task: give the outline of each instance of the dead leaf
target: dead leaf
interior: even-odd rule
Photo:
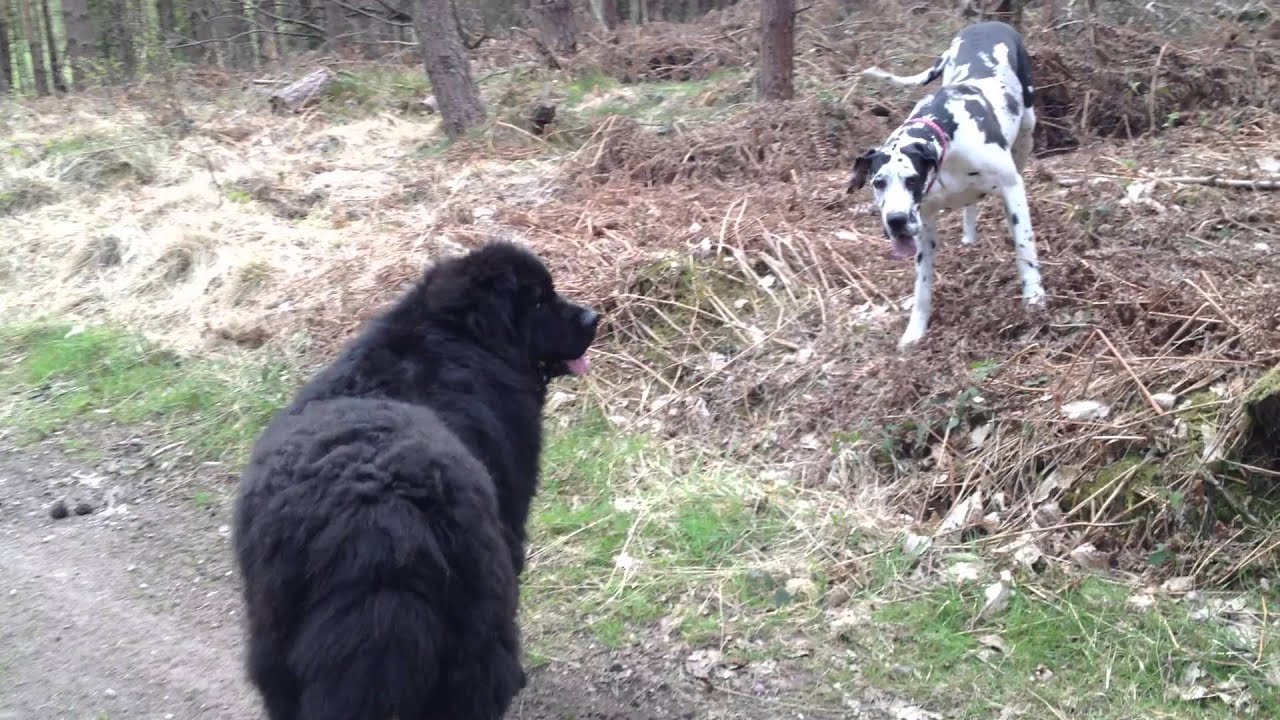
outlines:
[[[1091,543],[1085,543],[1072,550],[1069,554],[1069,558],[1079,566],[1084,569],[1096,571],[1101,571],[1109,569],[1109,561],[1108,556],[1100,551]]]
[[[709,678],[712,672],[719,664],[724,656],[720,651],[713,649],[701,649],[693,652],[685,661],[684,666],[686,671],[694,677],[705,680]]]
[[[1062,404],[1061,411],[1066,418],[1076,421],[1103,420],[1110,414],[1110,407],[1097,401],[1091,400],[1080,400]]]
[[[1170,578],[1163,583],[1160,588],[1162,592],[1170,594],[1184,594],[1192,590],[1194,586],[1194,577],[1188,576],[1175,577]]]
[[[983,516],[983,508],[982,495],[980,491],[976,491],[967,498],[956,503],[951,509],[943,520],[934,534],[934,538],[945,538],[949,540],[956,540],[961,533],[980,524]]]
[[[985,647],[993,649],[1003,654],[1008,654],[1009,650],[1007,642],[1003,638],[998,635],[992,634],[978,636],[977,640],[979,644]]]
[[[985,604],[978,615],[978,619],[988,619],[1003,612],[1007,607],[1012,591],[1011,586],[1002,580],[989,585],[984,591]]]

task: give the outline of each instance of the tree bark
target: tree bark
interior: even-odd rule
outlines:
[[[12,63],[12,51],[9,38],[10,25],[9,18],[9,8],[7,3],[0,2],[0,94],[9,93],[14,87],[14,71]]]
[[[125,79],[132,78],[135,74],[137,66],[137,55],[135,51],[134,34],[136,16],[133,10],[134,4],[133,0],[117,0],[111,4],[111,10],[113,14],[113,25],[118,53]]]
[[[438,102],[445,131],[450,138],[456,138],[485,121],[485,111],[481,103],[477,87],[471,75],[470,61],[450,15],[452,11],[449,0],[417,0],[417,11],[415,15],[415,25],[425,69]]]
[[[23,36],[26,41],[29,51],[35,89],[38,95],[50,95],[49,81],[39,29],[31,4],[32,0],[19,0],[20,16]]]
[[[761,22],[760,65],[757,88],[759,100],[790,100],[794,94],[793,82],[794,48],[795,0],[761,0]]]
[[[88,0],[62,0],[63,21],[66,43],[64,59],[71,72],[73,87],[81,88],[85,86],[88,73],[87,60],[93,56],[95,39],[93,22],[90,13]]]
[[[346,9],[331,0],[327,0],[324,4],[326,39],[327,46],[335,50],[340,50],[350,44],[351,36],[351,25],[348,18]]]
[[[259,50],[260,59],[265,63],[273,63],[281,57],[280,39],[277,34],[278,28],[276,18],[280,16],[278,3],[274,0],[257,0],[254,5],[258,29],[262,31],[258,36]]]
[[[621,15],[619,11],[617,0],[597,0],[593,7],[598,21],[606,31],[615,31],[621,24]]]
[[[40,7],[45,40],[47,46],[49,59],[49,69],[54,91],[61,93],[66,93],[68,89],[62,63],[59,56],[58,44],[56,39],[52,21],[52,16],[49,6],[49,0],[40,0]]]
[[[535,8],[535,17],[539,33],[544,43],[556,53],[560,55],[573,55],[577,49],[577,29],[571,0],[542,0]]]
[[[1012,25],[1015,29],[1021,30],[1024,0],[1000,0],[990,14],[990,19],[1004,22]]]
[[[666,16],[665,11],[665,0],[633,0],[644,3],[645,19],[647,23],[659,22],[664,20]]]

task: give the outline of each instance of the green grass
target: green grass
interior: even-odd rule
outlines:
[[[1193,664],[1207,674],[1202,682],[1238,681],[1247,689],[1261,717],[1280,717],[1280,690],[1267,683],[1280,666],[1280,654],[1253,640],[1241,642],[1227,620],[1194,618],[1191,604],[1160,596],[1153,607],[1141,609],[1125,604],[1133,589],[1098,579],[1086,579],[1057,589],[1014,593],[1005,612],[987,621],[975,620],[984,602],[981,586],[941,586],[905,600],[885,603],[872,617],[884,626],[854,641],[880,660],[862,665],[873,685],[907,694],[912,700],[956,718],[988,718],[997,716],[1003,707],[1021,707],[1040,717],[1137,718],[1160,717],[1224,717],[1230,714],[1222,700],[1183,701],[1176,696]],[[1008,652],[991,649],[984,640],[993,635],[1002,640]],[[883,567],[885,580],[904,567]],[[1255,611],[1261,610],[1257,595],[1249,596]]]
[[[584,627],[601,643],[612,648],[625,645],[664,616],[675,615],[676,625],[691,642],[720,636],[723,622],[757,623],[763,614],[791,611],[774,603],[753,604],[734,592],[737,579],[789,552],[777,542],[799,536],[788,531],[795,520],[769,507],[757,507],[755,478],[701,459],[678,457],[661,442],[612,429],[599,413],[587,410],[565,429],[550,434],[544,456],[543,486],[534,505],[531,534],[533,553],[524,590],[554,623],[574,618],[573,629]],[[724,594],[733,606],[712,620],[687,604],[689,598]],[[554,635],[570,628],[545,627],[541,629]]]
[[[64,325],[27,325],[0,328],[0,395],[5,401],[0,410],[9,425],[19,427],[31,438],[42,437],[80,421],[112,421],[124,424],[154,422],[168,429],[176,438],[187,441],[202,458],[242,457],[273,411],[285,402],[291,382],[282,368],[257,368],[252,371],[238,370],[212,363],[182,358],[119,330],[95,327],[74,330]]]
[[[356,117],[367,117],[370,112],[405,109],[409,104],[421,100],[430,94],[430,83],[420,67],[397,67],[376,65],[358,69],[340,72],[326,92],[323,104],[327,109]]]

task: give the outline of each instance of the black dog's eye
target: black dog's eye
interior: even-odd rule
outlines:
[[[886,180],[883,178],[877,178],[872,183],[873,187],[877,190],[883,190],[886,185]]]
[[[920,185],[920,178],[914,175],[913,177],[906,179],[904,183],[907,188],[913,190]]]

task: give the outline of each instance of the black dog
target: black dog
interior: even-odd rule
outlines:
[[[525,522],[537,482],[543,405],[548,381],[557,376],[587,372],[585,354],[595,335],[599,315],[558,295],[544,265],[533,255],[507,243],[494,243],[461,257],[440,262],[407,295],[365,329],[332,365],[313,378],[265,430],[242,477],[235,519],[235,550],[243,578],[248,624],[248,668],[273,720],[498,720],[524,683],[516,621],[519,576],[524,562]]]

